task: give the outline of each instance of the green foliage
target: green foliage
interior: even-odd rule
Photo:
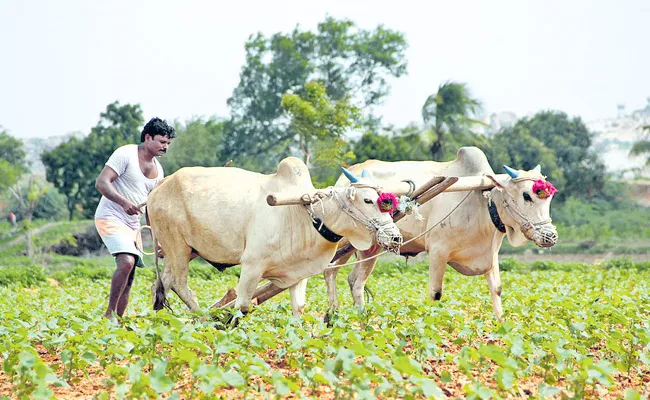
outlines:
[[[260,33],[251,37],[246,44],[246,62],[240,74],[240,81],[228,102],[232,116],[227,125],[225,158],[234,158],[238,165],[250,165],[268,171],[273,170],[280,159],[290,154],[295,132],[289,128],[281,106],[281,96],[290,90],[302,97],[301,89],[310,81],[319,81],[324,85],[328,96],[334,101],[338,101],[352,94],[366,107],[377,104],[388,92],[387,78],[391,76],[398,77],[406,72],[404,53],[407,45],[403,35],[380,26],[371,31],[357,28],[351,21],[328,18],[319,24],[316,32],[304,31],[297,27],[290,34],[276,33],[267,38]]]
[[[50,184],[45,184],[47,189],[43,196],[37,200],[33,214],[33,219],[58,220],[62,219],[67,216],[66,203],[66,197]],[[18,220],[24,219],[18,199],[10,195],[7,200],[9,210],[14,210],[14,211]],[[28,188],[25,183],[21,184],[22,192],[26,192]]]
[[[557,164],[555,151],[545,145],[542,141],[538,139],[526,128],[516,124],[514,127],[504,129],[489,138],[488,143],[484,150],[489,161],[494,170],[498,173],[504,173],[502,165],[507,165],[516,169],[527,170],[533,169],[538,164],[542,165],[542,172],[554,185],[562,193],[566,187],[566,182],[563,171]]]
[[[8,134],[9,133],[0,126],[0,191],[1,191],[16,183],[23,172],[27,171],[26,156],[23,147],[23,142],[19,139],[14,138]]]
[[[650,226],[647,222],[648,209],[640,206],[630,205],[619,208],[607,202],[587,202],[574,198],[570,198],[564,203],[553,207],[553,218],[557,222],[559,235],[574,240],[590,240],[603,241],[615,238],[640,240],[645,239],[650,239]]]
[[[14,166],[21,172],[25,172],[27,169],[26,153],[25,153],[23,141],[13,137],[4,129],[0,125],[0,159],[7,161],[10,164]]]
[[[50,151],[43,152],[41,159],[46,168],[46,178],[50,182],[57,188],[59,192],[66,196],[66,208],[68,211],[68,217],[71,221],[79,205],[81,205],[85,186],[90,184],[96,176],[92,175],[96,168],[92,163],[93,161],[89,156],[84,141],[73,137],[67,141],[62,143]]]
[[[543,111],[530,118],[524,118],[518,121],[513,128],[506,129],[492,139],[486,152],[493,168],[498,171],[501,167],[497,162],[504,163],[518,169],[530,169],[539,163],[542,167],[542,172],[550,177],[559,190],[557,198],[560,202],[570,197],[593,199],[602,191],[605,184],[605,167],[592,147],[592,135],[579,117],[569,118],[564,112],[550,111]]]
[[[281,106],[290,117],[290,129],[297,134],[297,144],[304,157],[305,164],[310,165],[311,156],[315,155],[313,161],[317,166],[330,167],[341,165],[347,159],[355,157],[351,152],[344,150],[347,143],[344,139],[347,131],[358,126],[357,121],[360,116],[360,109],[351,104],[349,97],[344,97],[337,101],[332,101],[327,94],[324,86],[318,82],[307,82],[301,95],[288,93],[282,96]]]
[[[33,265],[15,268],[0,267],[0,286],[16,285],[21,286],[30,286],[45,282],[46,278],[45,272],[42,267]]]
[[[479,101],[473,98],[466,84],[451,81],[447,81],[440,84],[436,93],[429,96],[422,107],[422,116],[426,129],[425,134],[429,142],[429,150],[433,160],[443,161],[454,157],[459,145],[476,144],[477,137],[469,130],[473,124],[481,124],[473,117],[480,112],[482,107]]]
[[[643,127],[644,132],[644,136],[636,142],[635,142],[630,150],[630,155],[635,156],[647,155],[648,157],[645,164],[646,166],[650,166],[650,125]]]
[[[70,220],[75,216],[75,212],[79,210],[82,217],[89,218],[93,216],[101,195],[95,188],[95,181],[111,154],[119,147],[126,144],[140,143],[140,128],[144,122],[140,106],[127,104],[121,105],[117,101],[108,105],[105,112],[101,112],[99,122],[83,140],[72,138],[48,152],[44,152],[41,157],[46,169],[47,179],[63,194],[67,197],[67,203],[68,215]]]
[[[213,117],[205,121],[201,118],[196,117],[187,121],[183,124],[176,124],[176,137],[165,156],[160,158],[162,164],[166,175],[170,175],[182,167],[195,166],[202,166],[209,167],[222,166],[229,160],[221,158],[223,153],[224,127],[226,123]]]
[[[649,270],[627,260],[617,260],[601,265],[542,263],[514,266],[503,272],[505,322],[494,321],[484,280],[449,272],[445,278],[445,295],[441,302],[426,302],[428,273],[426,264],[416,264],[396,273],[393,263],[380,263],[377,270],[390,273],[373,274],[370,280],[376,297],[362,312],[346,304],[327,327],[320,317],[328,306],[323,279],[309,280],[308,306],[301,323],[291,319],[289,298],[285,293],[256,308],[234,327],[208,318],[198,318],[187,313],[175,296],[169,297],[175,313],[150,311],[151,269],[138,270],[127,317],[118,326],[103,319],[109,275],[93,274],[91,268],[77,268],[60,283],[13,283],[0,287],[0,319],[14,321],[0,329],[0,350],[6,383],[14,395],[36,397],[57,389],[57,397],[67,397],[91,380],[105,397],[146,398],[284,397],[321,397],[324,393],[337,398],[498,398],[519,397],[524,390],[530,398],[616,397],[644,393],[644,377],[649,367],[650,332],[644,318],[650,310]],[[204,309],[236,281],[233,275],[217,274],[207,281],[192,271],[189,283]]]
[[[369,159],[376,159],[386,161],[394,161],[411,160],[416,161],[429,160],[431,156],[427,148],[428,146],[418,127],[414,126],[410,126],[395,132],[388,132],[384,134],[370,131],[364,133],[360,139],[353,144],[353,151],[359,163]]]

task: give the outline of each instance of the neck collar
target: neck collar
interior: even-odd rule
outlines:
[[[338,243],[343,237],[330,230],[323,222],[320,218],[314,216],[313,221],[313,225],[321,236],[328,241],[334,243]]]
[[[488,211],[492,222],[496,229],[503,233],[507,232],[505,226],[499,215],[497,208],[490,195],[488,198]]]

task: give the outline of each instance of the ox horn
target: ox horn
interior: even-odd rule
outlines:
[[[364,178],[368,178],[370,177],[368,172],[366,171],[368,170],[363,169],[362,172],[361,177]]]
[[[504,168],[507,173],[514,179],[518,178],[519,174],[519,172],[506,165],[503,165]]]
[[[357,177],[344,167],[341,167],[342,170],[345,175],[351,182],[352,183],[357,183],[359,179],[358,177]]]
[[[542,165],[538,164],[534,167],[533,171],[534,171],[541,174],[541,166]]]

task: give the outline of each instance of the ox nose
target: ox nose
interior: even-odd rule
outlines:
[[[535,232],[536,239],[535,243],[544,248],[548,248],[552,247],[557,243],[558,239],[558,235],[557,230],[553,227],[548,228],[542,228]]]

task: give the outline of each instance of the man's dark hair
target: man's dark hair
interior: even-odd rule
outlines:
[[[157,117],[154,117],[145,125],[142,131],[141,136],[141,142],[145,142],[145,135],[149,134],[152,139],[157,135],[165,136],[171,139],[176,138],[175,129],[171,126],[165,121]]]

